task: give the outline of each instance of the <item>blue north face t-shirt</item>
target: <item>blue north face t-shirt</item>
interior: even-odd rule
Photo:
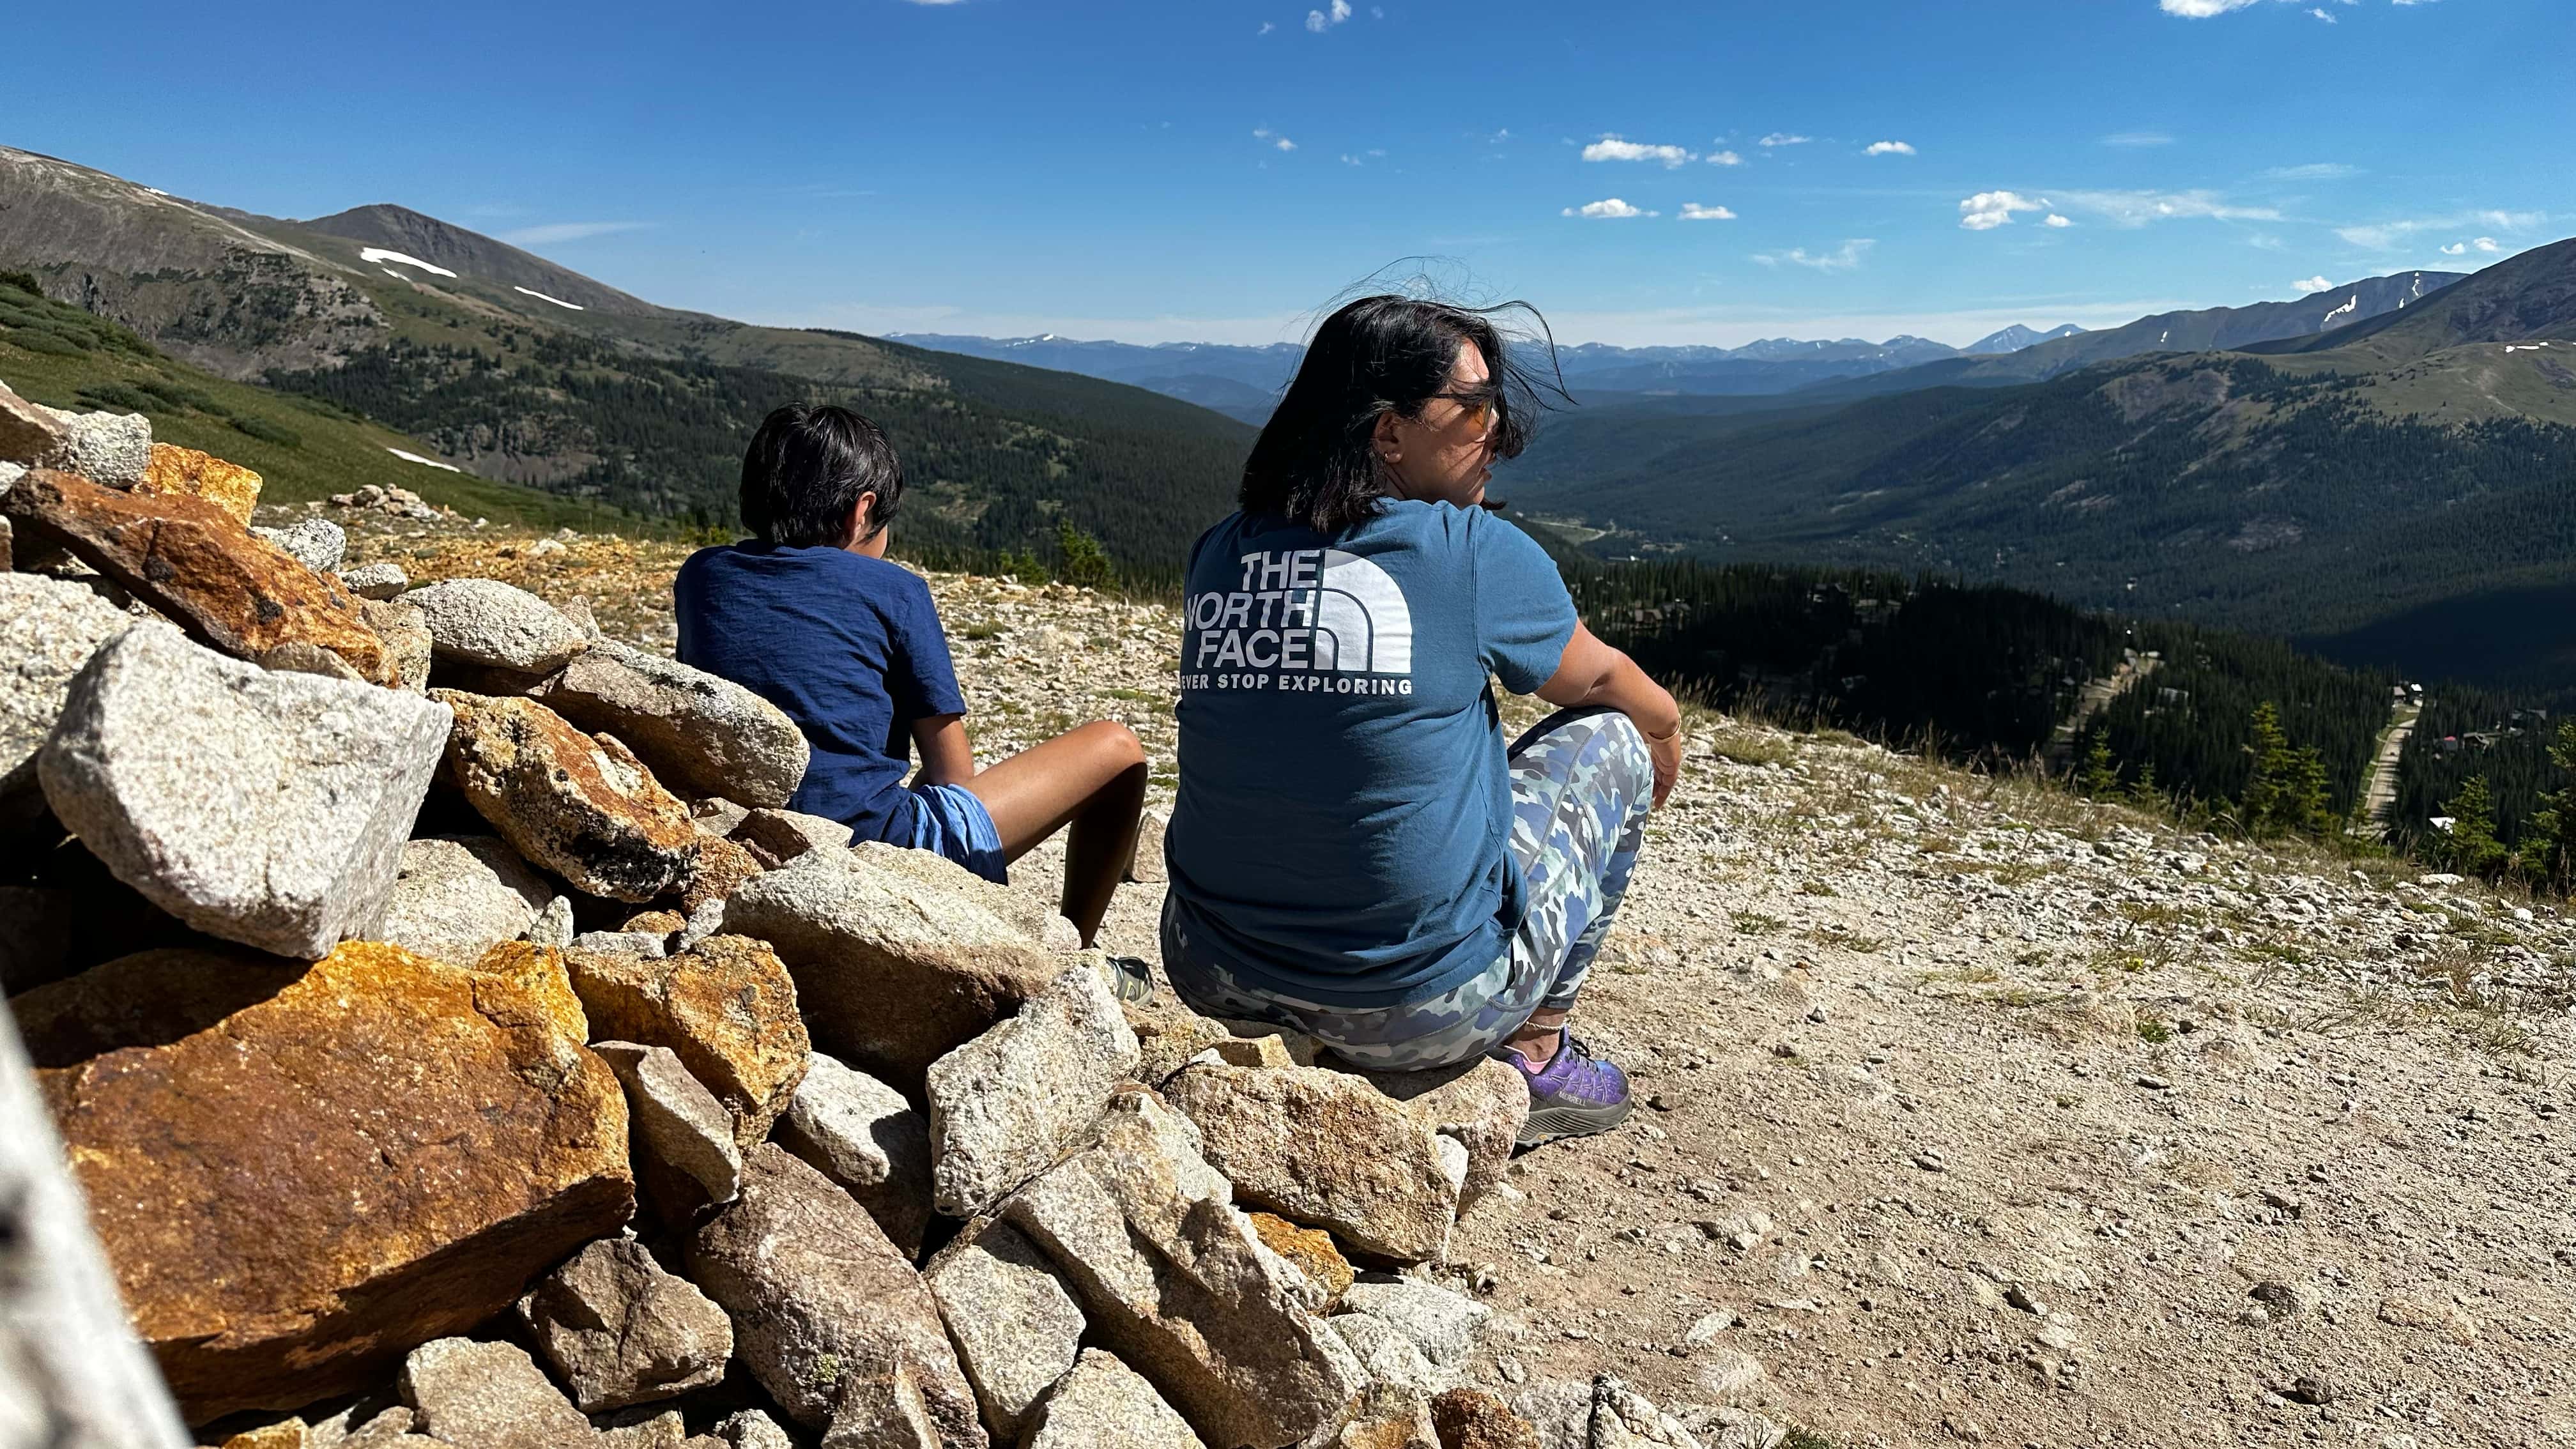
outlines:
[[[1242,985],[1325,1006],[1360,1010],[1428,1001],[1491,965],[1521,921],[1523,880],[1508,850],[1511,810],[1505,746],[1487,675],[1528,694],[1555,674],[1577,618],[1553,561],[1523,532],[1484,510],[1401,500],[1333,538],[1274,517],[1229,516],[1199,538],[1188,566],[1178,704],[1180,789],[1166,839],[1172,908],[1193,952],[1214,953]]]
[[[796,547],[750,541],[700,550],[684,562],[674,582],[679,661],[749,688],[794,719],[812,749],[808,769],[788,808],[850,824],[857,839],[909,842],[914,799],[904,784],[913,756],[912,726],[921,718],[966,712],[936,608],[923,579],[898,565],[827,546]]]

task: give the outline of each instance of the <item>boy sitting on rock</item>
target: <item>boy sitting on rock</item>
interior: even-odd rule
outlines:
[[[740,491],[740,516],[755,538],[697,552],[680,568],[675,585],[679,659],[755,691],[794,719],[811,745],[811,763],[790,808],[848,823],[855,837],[934,851],[992,881],[1004,881],[1006,865],[1058,831],[1071,828],[1061,909],[1089,946],[1134,851],[1147,774],[1143,748],[1126,726],[1099,720],[979,771],[963,721],[965,710],[940,620],[924,579],[883,558],[904,488],[901,464],[881,430],[856,413],[837,406],[787,406],[767,416],[745,454]],[[906,783],[916,747],[921,767]]]

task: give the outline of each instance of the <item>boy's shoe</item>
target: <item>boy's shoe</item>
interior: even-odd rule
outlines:
[[[1595,1057],[1588,1044],[1561,1028],[1558,1050],[1544,1067],[1533,1067],[1521,1052],[1507,1044],[1495,1052],[1521,1072],[1530,1090],[1532,1109],[1516,1140],[1516,1148],[1526,1149],[1559,1139],[1607,1132],[1628,1118],[1634,1106],[1627,1077],[1617,1065]]]
[[[1103,970],[1118,1001],[1133,1004],[1143,1004],[1151,999],[1155,989],[1150,969],[1146,961],[1140,957],[1103,954],[1101,958]]]

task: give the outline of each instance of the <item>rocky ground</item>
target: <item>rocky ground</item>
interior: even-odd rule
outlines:
[[[1735,1403],[1841,1443],[2543,1445],[2576,1442],[2576,1103],[2570,1099],[2576,924],[2556,909],[2389,863],[2230,844],[2012,779],[1966,773],[1864,744],[1696,713],[1683,785],[1650,827],[1645,861],[1577,1024],[1631,1071],[1651,1105],[1615,1134],[1530,1152],[1462,1223],[1442,1272],[1501,1310],[1470,1378],[1493,1389],[1613,1371],[1697,1427]],[[1055,587],[934,576],[986,759],[1096,717],[1125,720],[1149,747],[1158,802],[1172,786],[1174,617],[1169,609]],[[612,638],[669,648],[668,578],[686,548],[572,536],[541,539],[370,509],[341,509],[353,563],[393,561],[417,581],[463,575],[503,578],[559,603],[584,599]],[[1123,891],[1105,944],[1152,957],[1159,887]],[[1019,866],[1023,880],[1057,867],[1044,852]]]

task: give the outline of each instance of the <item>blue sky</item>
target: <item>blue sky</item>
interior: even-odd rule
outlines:
[[[198,199],[299,218],[389,200],[498,235],[650,300],[764,322],[890,330],[1253,342],[1296,338],[1320,304],[1405,257],[1443,257],[1477,292],[1529,298],[1568,340],[1639,344],[1910,333],[1961,343],[2009,322],[2107,324],[2166,307],[2240,304],[2399,269],[2474,267],[2576,231],[2576,170],[2566,163],[2576,25],[2569,0],[1840,0],[1750,3],[1307,3],[840,0],[836,5],[269,5],[250,11],[147,1],[118,8],[111,40],[96,14],[58,5],[12,15],[12,40],[46,75],[0,98],[0,138]]]

